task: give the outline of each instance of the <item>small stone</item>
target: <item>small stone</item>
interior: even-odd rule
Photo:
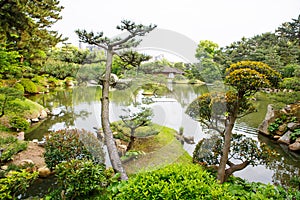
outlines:
[[[194,137],[192,136],[183,136],[184,141],[189,144],[195,144],[194,139]]]
[[[294,143],[289,145],[289,149],[293,151],[299,151],[300,149],[300,142],[296,142]]]
[[[287,131],[285,134],[278,139],[278,142],[289,145],[290,143],[290,135],[292,132],[291,131]]]
[[[285,124],[283,124],[279,126],[278,129],[280,132],[285,132],[287,129],[287,125]]]
[[[1,167],[2,170],[7,170],[8,168],[8,166],[6,165],[4,165],[2,166]]]
[[[292,131],[299,127],[300,127],[300,124],[293,122],[291,122],[287,124],[287,128]]]
[[[32,142],[37,144],[38,143],[38,139],[33,139]]]
[[[39,119],[38,118],[34,118],[30,120],[32,121],[31,122],[35,123],[39,122]]]
[[[17,139],[21,141],[23,141],[25,138],[25,133],[23,132],[19,132],[17,135]]]
[[[38,146],[44,147],[46,143],[46,141],[42,140],[44,141],[38,141],[37,145],[38,143]]]
[[[25,160],[21,160],[20,165],[24,166],[25,165],[35,165],[33,161],[29,159],[23,159]]]
[[[281,136],[285,133],[284,132],[278,130],[274,133],[277,133],[275,134]]]
[[[45,178],[51,175],[51,172],[49,168],[45,166],[43,167],[42,167],[38,169],[39,175],[40,177]]]
[[[276,134],[273,138],[277,140],[282,136],[277,135]]]
[[[40,114],[39,119],[43,120],[44,119],[47,117],[47,112],[44,110],[42,110]]]

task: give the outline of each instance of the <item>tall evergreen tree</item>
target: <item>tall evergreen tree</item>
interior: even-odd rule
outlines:
[[[42,57],[45,57],[45,51],[50,47],[55,46],[58,42],[63,41],[62,36],[57,33],[56,31],[50,30],[51,26],[59,20],[61,19],[60,13],[63,7],[59,5],[59,0],[44,0],[40,1],[34,0],[2,0],[0,3],[0,40],[2,44],[6,44],[6,48],[19,52],[21,56],[20,62],[26,61],[32,63]]]

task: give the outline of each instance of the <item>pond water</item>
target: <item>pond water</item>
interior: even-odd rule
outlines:
[[[26,134],[27,140],[38,139],[42,139],[46,133],[64,128],[74,128],[85,129],[95,133],[95,128],[100,128],[100,106],[101,88],[97,86],[91,86],[89,87],[81,87],[58,90],[52,92],[48,94],[42,94],[31,96],[31,100],[35,101],[48,108],[54,115],[42,122],[38,124]],[[244,119],[235,127],[235,131],[241,133],[245,134],[260,142],[265,142],[278,152],[280,156],[272,161],[268,166],[262,165],[254,167],[249,166],[245,169],[234,174],[235,175],[250,181],[286,185],[292,177],[300,175],[300,155],[291,153],[285,145],[279,145],[272,141],[262,136],[257,134],[256,128],[263,119],[265,115],[268,98],[258,99],[259,112],[253,114]],[[178,130],[182,126],[184,129],[184,135],[193,136],[196,143],[201,139],[209,136],[203,128],[195,121],[185,114],[186,107],[198,96],[210,90],[207,86],[169,84],[168,86],[171,91],[163,98],[157,98],[154,103],[148,105],[153,109],[154,115],[152,122]],[[117,90],[111,91],[110,118],[110,122],[120,120],[119,116],[122,114],[122,108],[131,106],[133,102],[140,102],[142,95],[133,89],[128,89],[124,90]],[[184,143],[184,148],[191,156],[196,145],[192,145]]]

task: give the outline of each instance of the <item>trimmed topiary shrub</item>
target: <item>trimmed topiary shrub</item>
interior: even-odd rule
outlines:
[[[169,199],[233,199],[227,191],[227,185],[218,184],[214,177],[210,173],[205,171],[198,165],[186,164],[187,165],[177,164],[173,164],[155,171],[142,173],[138,174],[134,177],[129,179],[128,182],[123,184],[118,187],[118,191],[114,198],[119,200],[128,199],[128,200],[135,199],[162,199],[160,200]]]
[[[33,94],[38,93],[38,89],[36,85],[29,79],[22,79],[20,83],[24,86],[24,89],[26,93],[30,93]]]
[[[21,130],[23,131],[28,129],[30,127],[30,123],[25,119],[19,116],[13,116],[9,121],[10,126],[14,129],[18,131]]]
[[[45,153],[44,152],[45,161],[47,165],[50,169],[54,169],[56,165],[64,161],[69,161],[75,159],[85,159],[92,160],[96,163],[103,163],[104,159],[104,154],[102,148],[102,144],[98,140],[92,133],[82,130],[73,129],[69,130],[65,129],[54,132],[50,133],[46,138]]]
[[[14,88],[22,92],[23,94],[25,92],[24,87],[23,85],[19,83],[15,83]]]

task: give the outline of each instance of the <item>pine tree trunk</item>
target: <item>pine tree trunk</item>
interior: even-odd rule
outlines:
[[[220,160],[220,164],[218,168],[217,177],[221,184],[225,182],[225,174],[226,164],[227,162],[230,149],[231,138],[232,136],[232,132],[234,125],[235,119],[232,118],[234,117],[230,117],[230,121],[227,127],[226,128],[224,138],[224,145],[222,149],[222,155]]]
[[[232,131],[234,127],[236,119],[237,119],[238,112],[239,106],[239,98],[235,104],[234,107],[233,111],[230,113],[229,122],[227,126],[225,128],[224,141],[224,145],[222,149],[222,155],[220,160],[220,164],[218,168],[217,177],[221,184],[225,182],[226,180],[226,165],[228,160],[228,156],[230,151],[231,140],[232,136]]]
[[[135,129],[131,129],[130,140],[130,141],[127,147],[127,151],[132,149],[135,139],[134,133],[135,131]]]
[[[102,83],[102,89],[101,110],[101,118],[102,126],[105,138],[105,143],[107,146],[109,156],[112,166],[116,172],[120,173],[121,175],[121,179],[123,180],[127,180],[128,178],[126,173],[124,169],[118,153],[118,152],[113,136],[113,134],[110,127],[109,118],[109,93],[110,79],[112,64],[112,58],[113,54],[111,49],[107,49],[107,56],[106,69],[105,76]]]

